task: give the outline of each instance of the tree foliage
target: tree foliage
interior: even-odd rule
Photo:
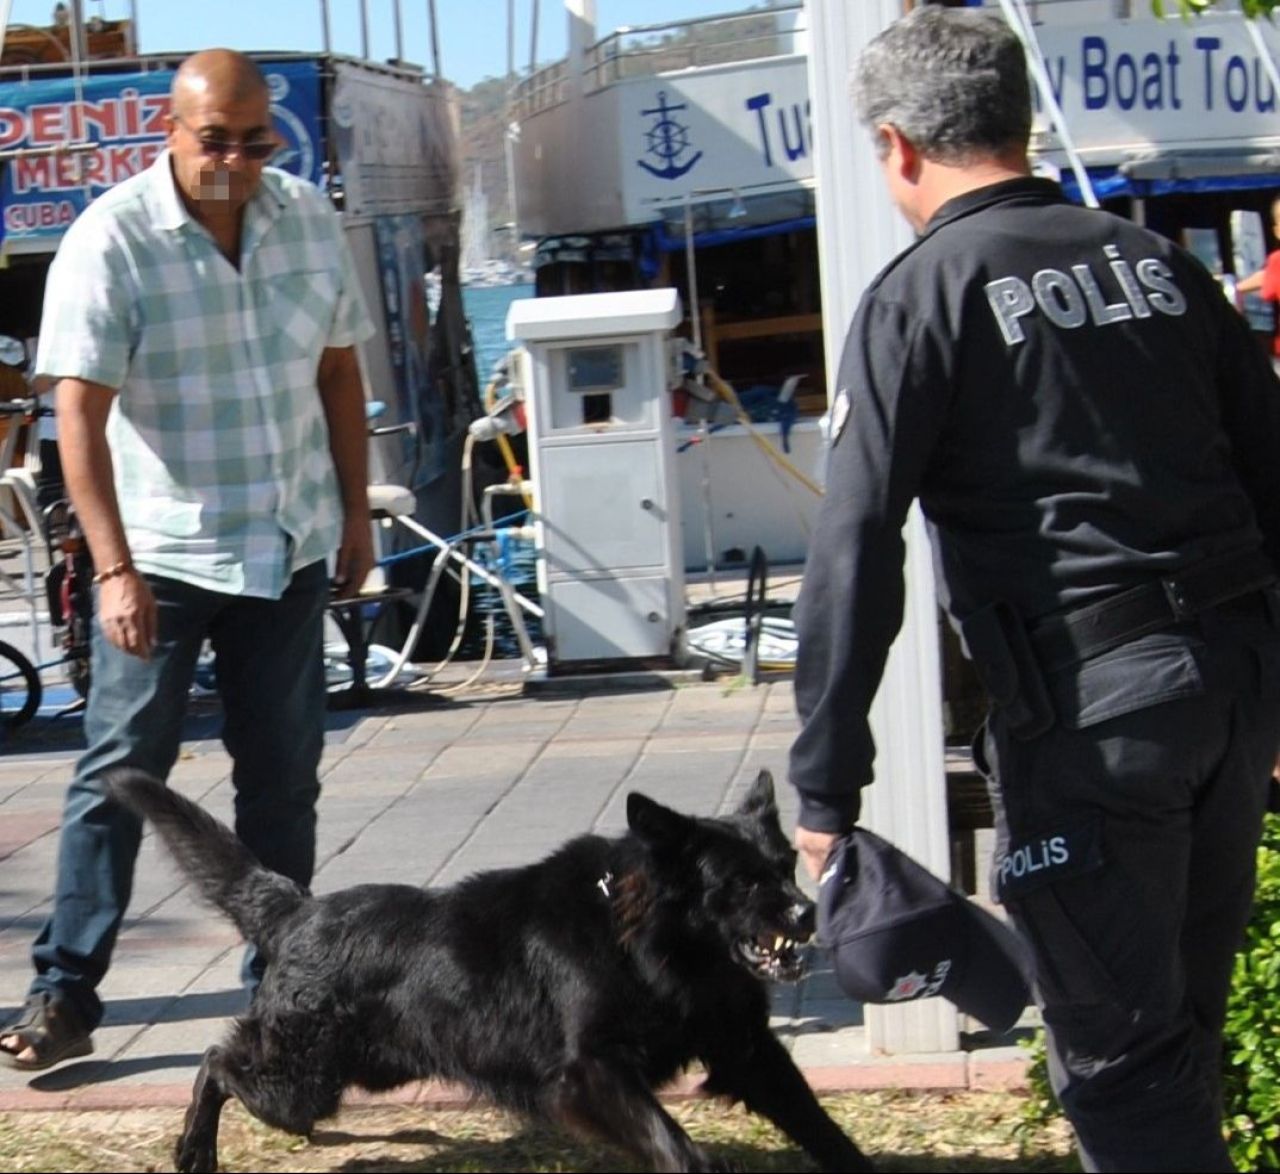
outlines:
[[[1237,957],[1227,1011],[1224,1086],[1228,1135],[1233,1157],[1242,1170],[1280,1169],[1280,815],[1270,815],[1258,854],[1258,872],[1253,913],[1244,945]]]
[[[1219,6],[1219,0],[1151,0],[1151,7],[1154,14],[1159,17],[1163,17],[1175,10],[1186,17],[1202,14]],[[1246,17],[1253,18],[1271,15],[1280,4],[1280,0],[1239,0],[1239,6]]]

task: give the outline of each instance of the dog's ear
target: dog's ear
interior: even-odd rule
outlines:
[[[769,770],[763,768],[758,774],[739,807],[739,813],[746,816],[761,818],[777,817],[777,812],[773,776]]]
[[[677,812],[651,799],[639,792],[630,792],[627,798],[627,820],[629,828],[642,840],[653,845],[674,843],[684,838],[689,825],[688,819]]]

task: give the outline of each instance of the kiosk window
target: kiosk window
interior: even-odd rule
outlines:
[[[608,423],[613,417],[612,393],[623,385],[623,354],[621,345],[572,348],[567,353],[568,391],[581,395],[582,424]]]
[[[568,385],[570,391],[586,394],[612,392],[623,385],[623,357],[621,345],[574,348],[568,351]]]

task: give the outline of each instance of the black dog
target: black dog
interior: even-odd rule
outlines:
[[[661,1170],[699,1171],[719,1168],[663,1109],[652,1090],[698,1059],[706,1066],[706,1090],[739,1101],[774,1122],[828,1171],[870,1170],[870,1162],[828,1116],[768,1024],[767,979],[796,980],[804,969],[795,946],[812,936],[815,910],[794,881],[795,856],[780,829],[771,776],[762,771],[737,813],[721,819],[689,818],[634,792],[627,799],[628,833],[615,839],[583,835],[538,864],[478,874],[447,890],[425,891],[408,886],[363,885],[318,898],[260,865],[226,827],[184,797],[139,772],[122,771],[112,781],[113,794],[128,807],[152,820],[181,867],[267,958],[267,973],[247,1013],[203,1059],[174,1158],[180,1171],[215,1171],[219,1115],[231,1095],[268,1124],[302,1135],[336,1110],[347,1086],[379,1090],[429,1076],[459,1082],[503,1105],[615,1143]]]

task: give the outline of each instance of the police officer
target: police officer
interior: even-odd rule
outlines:
[[[1280,386],[1210,274],[1172,243],[1115,216],[1069,204],[1055,183],[1029,175],[1030,97],[1023,49],[1003,21],[974,11],[922,5],[871,42],[855,70],[855,103],[874,140],[892,198],[920,236],[867,289],[848,333],[839,372],[827,489],[796,610],[799,644],[795,691],[802,728],[791,751],[790,776],[801,798],[795,842],[815,878],[835,838],[855,823],[875,752],[866,717],[903,611],[903,522],[917,497],[931,529],[942,599],[994,702],[975,757],[989,776],[997,829],[996,891],[1034,953],[1053,1082],[1089,1170],[1232,1170],[1221,1127],[1221,1035],[1232,961],[1250,914],[1256,845],[1280,736],[1280,649],[1274,569],[1280,545]]]

